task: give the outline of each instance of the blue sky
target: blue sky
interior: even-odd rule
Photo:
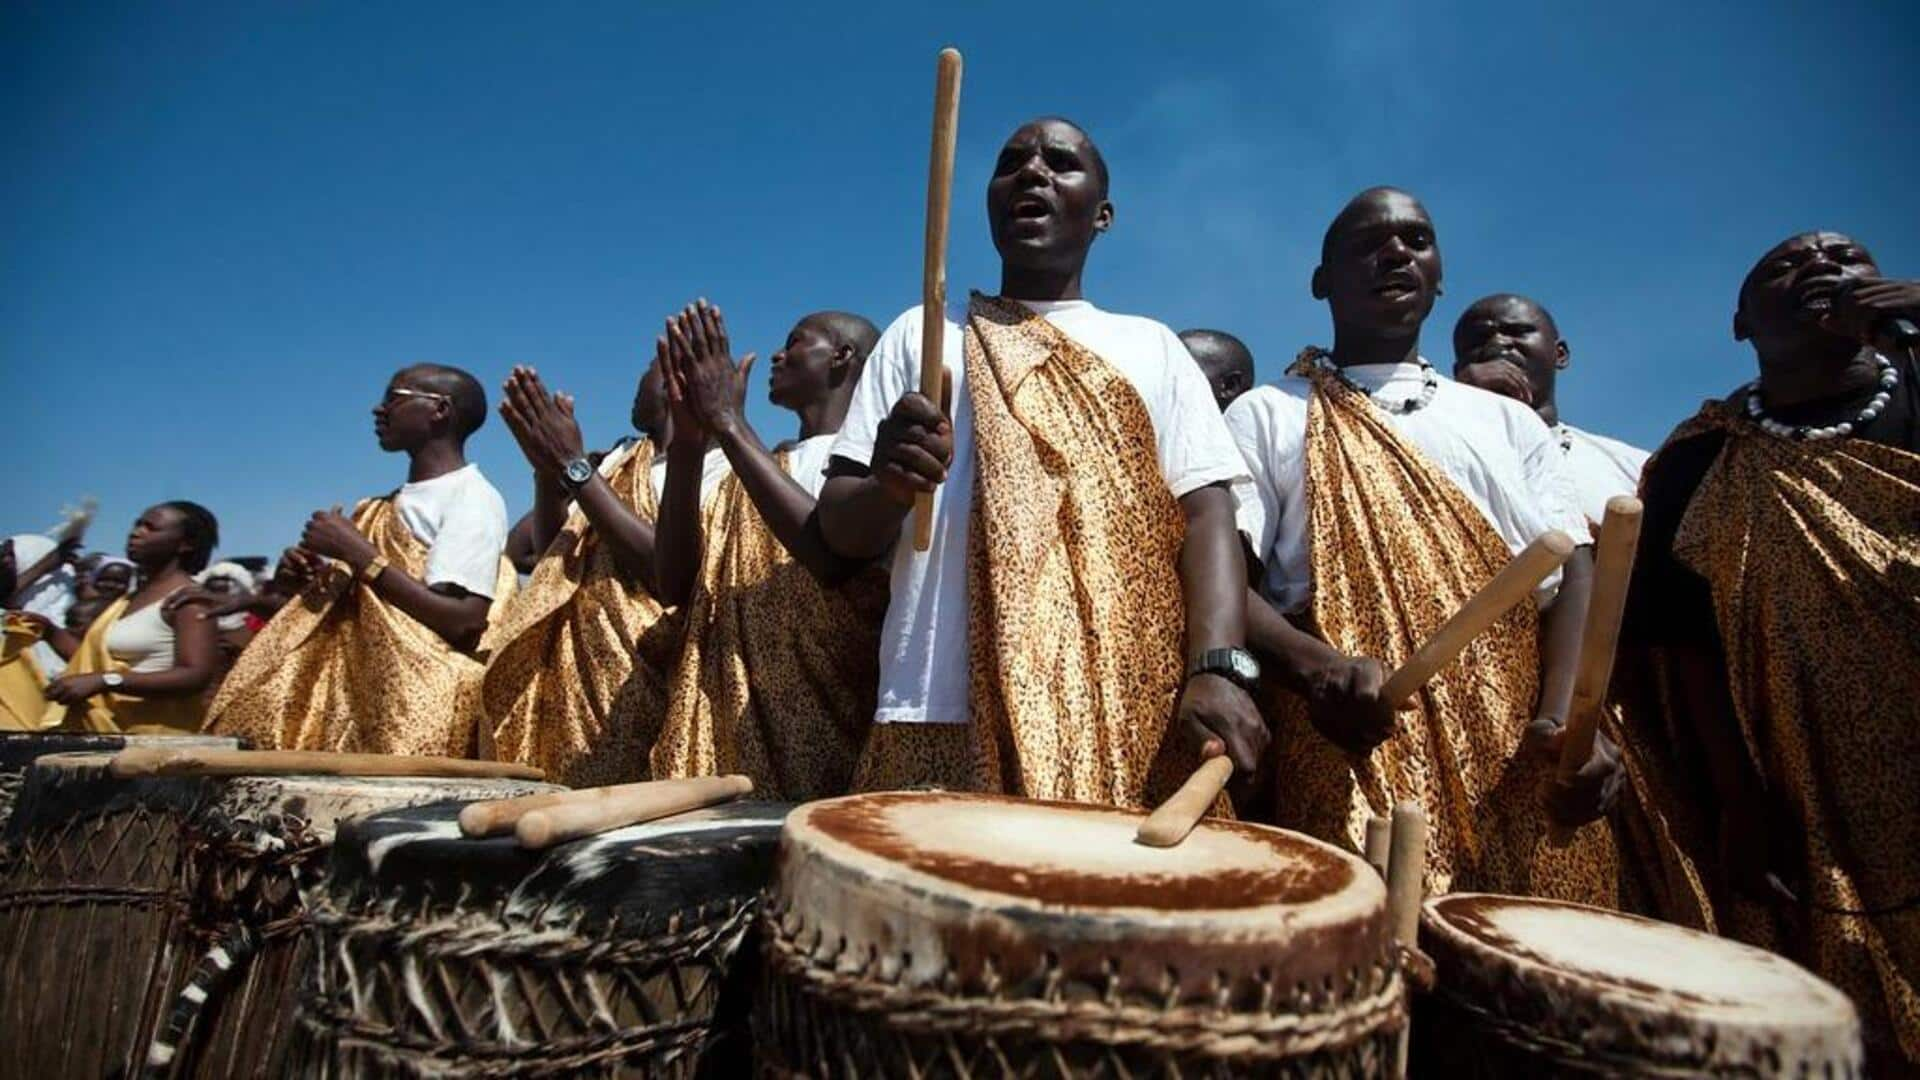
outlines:
[[[1920,5],[1851,3],[1082,5],[300,4],[6,4],[0,27],[0,359],[9,388],[2,532],[43,528],[83,493],[103,500],[94,541],[113,550],[142,506],[176,496],[206,502],[222,519],[225,553],[278,552],[313,509],[394,487],[405,463],[378,452],[367,413],[392,369],[422,359],[463,365],[496,391],[510,364],[526,361],[579,399],[591,442],[622,435],[632,389],[664,314],[702,294],[726,309],[738,349],[770,354],[800,313],[850,307],[883,324],[916,299],[933,54],[948,43],[966,54],[950,279],[956,291],[997,282],[981,197],[997,144],[1025,117],[1062,112],[1090,129],[1111,163],[1118,220],[1091,263],[1087,292],[1101,306],[1240,333],[1271,379],[1301,345],[1328,339],[1325,311],[1306,292],[1321,230],[1348,195],[1373,183],[1411,188],[1435,215],[1448,278],[1425,346],[1448,363],[1447,331],[1463,305],[1491,290],[1526,291],[1551,306],[1575,351],[1562,402],[1571,421],[1650,446],[1699,403],[1750,376],[1751,356],[1728,336],[1734,290],[1745,268],[1778,237],[1817,225],[1855,232],[1893,275],[1920,276],[1919,141],[1911,129]],[[531,501],[525,464],[496,416],[470,448],[517,514]],[[764,403],[764,368],[756,373],[754,420],[771,440],[792,433],[793,421]]]

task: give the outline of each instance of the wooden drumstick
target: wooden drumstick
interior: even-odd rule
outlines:
[[[1422,809],[1417,802],[1409,800],[1398,804],[1393,808],[1387,882],[1389,924],[1397,942],[1412,949],[1417,943],[1419,911],[1423,898],[1428,826]]]
[[[111,774],[120,778],[177,775],[295,775],[384,776],[434,778],[487,778],[539,780],[545,776],[541,769],[521,764],[419,755],[392,755],[306,751],[256,751],[209,749],[167,749],[142,747],[125,749],[116,754],[109,765]]]
[[[677,780],[655,781],[568,793],[572,797],[520,814],[513,830],[521,847],[540,850],[558,843],[723,803],[752,792],[752,780],[740,774]]]
[[[1366,828],[1364,858],[1372,865],[1384,881],[1388,874],[1391,845],[1391,821],[1387,816],[1374,815],[1369,818]]]
[[[458,821],[463,835],[470,838],[483,838],[512,832],[519,819],[527,812],[563,802],[574,796],[615,790],[614,786],[600,788],[547,792],[513,798],[481,801],[468,804],[459,814]]]
[[[1169,847],[1180,844],[1213,805],[1233,773],[1233,763],[1224,753],[1203,762],[1174,794],[1152,811],[1136,832],[1135,843],[1157,847]]]
[[[1410,707],[1417,691],[1438,672],[1457,657],[1472,640],[1517,604],[1529,598],[1539,583],[1568,560],[1576,546],[1572,538],[1562,531],[1553,530],[1539,536],[1449,618],[1419,650],[1389,677],[1382,690],[1382,698],[1398,710]]]
[[[1643,513],[1641,501],[1627,495],[1609,498],[1596,544],[1594,578],[1584,627],[1572,700],[1556,774],[1556,783],[1569,784],[1592,755],[1598,720],[1604,707],[1615,660],[1620,629],[1636,554]],[[1565,846],[1574,831],[1555,824],[1550,829],[1549,840],[1556,846]]]
[[[923,325],[919,392],[938,407],[942,404],[944,369],[944,335],[946,304],[946,265],[962,61],[957,48],[944,48],[938,56],[927,193],[923,271]],[[916,495],[913,517],[914,550],[924,552],[930,548],[933,519],[932,493]]]

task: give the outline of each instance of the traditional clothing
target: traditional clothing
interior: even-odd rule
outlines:
[[[0,635],[0,731],[36,731],[45,726],[48,708],[44,693],[48,679],[35,658],[34,648],[42,636],[35,625],[19,620],[9,613],[5,617],[4,635]]]
[[[1184,673],[1185,612],[1177,564],[1185,529],[1177,498],[1206,485],[1243,480],[1245,472],[1204,377],[1174,333],[1155,321],[1103,312],[1086,301],[1020,302],[975,296],[965,312],[950,309],[944,338],[954,389],[952,466],[936,495],[932,547],[921,555],[904,536],[894,556],[890,598],[881,637],[879,703],[861,786],[881,787],[931,783],[1049,798],[1143,806]],[[868,362],[833,454],[868,465],[878,424],[903,394],[919,385],[921,314],[916,307],[888,327]]]
[[[1535,413],[1510,400],[1441,378],[1428,405],[1408,414],[1391,414],[1317,365],[1311,349],[1291,378],[1247,392],[1226,416],[1252,471],[1259,500],[1243,505],[1242,526],[1269,568],[1264,590],[1283,614],[1309,611],[1318,635],[1345,654],[1375,657],[1391,670],[1401,664],[1524,546],[1547,529],[1584,530],[1556,445]],[[1539,616],[1523,604],[1475,640],[1422,690],[1394,736],[1363,759],[1350,759],[1310,725],[1304,702],[1290,694],[1271,694],[1279,824],[1361,850],[1367,820],[1406,798],[1419,800],[1431,822],[1427,891],[1483,890],[1611,905],[1615,894],[1613,846],[1606,829],[1582,828],[1569,848],[1556,850],[1544,843],[1549,823],[1537,788],[1546,770],[1513,759],[1538,702]],[[1419,397],[1427,374],[1419,364],[1355,366],[1345,369],[1346,378],[1390,401]]]
[[[1578,498],[1580,511],[1596,529],[1603,519],[1607,501],[1615,496],[1635,494],[1648,453],[1621,441],[1589,432],[1564,423],[1557,423],[1551,426],[1552,434],[1564,453],[1566,469]]]
[[[1889,1073],[1920,1068],[1920,813],[1913,800],[1920,787],[1920,495],[1920,401],[1911,364],[1902,363],[1902,386],[1883,414],[1848,438],[1803,442],[1767,435],[1740,412],[1744,401],[1712,402],[1675,432],[1647,469],[1644,495],[1648,509],[1628,625],[1631,643],[1651,648],[1657,660],[1673,649],[1696,649],[1725,662],[1724,690],[1732,715],[1634,709],[1628,726],[1656,739],[1675,729],[1697,755],[1706,747],[1730,747],[1761,796],[1761,805],[1732,808],[1734,823],[1766,838],[1769,868],[1798,898],[1719,894],[1724,931],[1780,950],[1847,991],[1863,1015],[1871,1056]],[[1711,838],[1710,781],[1695,770],[1691,802]]]
[[[577,504],[534,570],[529,583],[490,632],[482,695],[489,757],[539,766],[555,781],[580,787],[629,782],[649,777],[648,753],[659,733],[667,705],[667,686],[681,641],[680,618],[667,612],[643,584],[629,582]],[[656,519],[665,463],[648,440],[616,449],[603,460],[599,470],[622,501],[647,521]]]
[[[728,474],[703,518],[702,560],[695,591],[686,607],[684,644],[673,672],[666,724],[651,754],[653,776],[663,778],[741,772],[754,780],[756,795],[793,802],[846,794],[873,718],[879,627],[886,602],[884,569],[871,566],[840,586],[825,586],[793,559],[760,514],[737,475]],[[776,452],[774,457],[809,494],[817,496],[834,435],[822,435]]]
[[[82,639],[64,674],[68,676],[110,673],[148,673],[166,671],[175,666],[174,631],[163,614],[166,597],[128,614],[129,596],[121,596],[96,618]],[[205,704],[201,693],[139,696],[108,691],[73,706],[49,703],[43,727],[95,733],[190,734],[199,731]]]
[[[247,739],[255,748],[474,756],[482,665],[336,566],[323,579],[280,611],[239,657],[209,709],[208,730]],[[354,510],[353,523],[392,567],[417,578],[429,578],[433,550],[402,519],[393,496],[365,500]],[[518,577],[503,556],[506,517],[500,504],[499,544],[492,550],[496,574],[482,595],[492,596],[494,618],[512,595]],[[443,563],[470,577],[469,556]]]

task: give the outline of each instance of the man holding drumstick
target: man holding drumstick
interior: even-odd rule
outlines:
[[[1381,696],[1387,664],[1400,665],[1521,549],[1550,529],[1584,540],[1587,530],[1558,450],[1542,420],[1517,402],[1442,379],[1419,353],[1419,331],[1441,288],[1442,264],[1431,220],[1421,203],[1402,191],[1381,187],[1358,194],[1328,227],[1312,293],[1329,304],[1335,327],[1333,350],[1306,349],[1290,376],[1242,395],[1225,414],[1253,474],[1259,498],[1243,503],[1242,525],[1266,567],[1261,589],[1249,599],[1249,638],[1269,664],[1272,684],[1293,692],[1271,695],[1279,823],[1360,849],[1367,820],[1406,798],[1420,801],[1431,821],[1428,891],[1470,889],[1611,903],[1614,889],[1613,850],[1606,830],[1584,830],[1566,851],[1542,855],[1547,821],[1536,794],[1567,716],[1591,572],[1591,549],[1583,546],[1544,587],[1540,612],[1522,602],[1437,674],[1399,716]],[[1612,745],[1602,739],[1578,783],[1552,797],[1553,818],[1571,826],[1605,812],[1619,783]]]
[[[951,788],[1142,806],[1176,786],[1205,742],[1221,743],[1246,776],[1265,750],[1265,730],[1247,689],[1257,671],[1243,647],[1245,581],[1230,486],[1246,474],[1203,375],[1171,330],[1151,320],[1101,311],[1082,296],[1082,274],[1093,242],[1113,224],[1106,163],[1088,134],[1066,119],[1045,118],[1023,125],[1004,143],[987,189],[987,218],[1003,264],[999,294],[948,305],[943,350],[951,386],[950,402],[919,395],[921,308],[909,310],[884,332],[856,390],[816,511],[826,544],[845,559],[892,555],[892,590],[881,638],[877,722],[858,783],[870,789],[936,783]],[[918,493],[934,495],[931,548],[917,553],[901,525]]]

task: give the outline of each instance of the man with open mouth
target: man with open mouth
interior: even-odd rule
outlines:
[[[1648,452],[1614,439],[1575,427],[1563,421],[1556,391],[1557,375],[1571,364],[1571,349],[1550,313],[1535,300],[1514,294],[1495,294],[1473,302],[1462,314],[1453,331],[1454,375],[1460,382],[1506,396],[1530,406],[1549,427],[1565,457],[1583,515],[1596,528],[1604,516],[1607,499],[1635,493]]]
[[[1082,295],[1083,272],[1093,243],[1115,222],[1106,162],[1085,130],[1061,118],[1023,124],[1002,146],[986,190],[987,219],[1002,264],[998,296],[976,294],[946,311],[943,360],[952,384],[948,402],[919,395],[923,314],[913,307],[884,331],[856,390],[816,508],[826,544],[845,559],[892,556],[891,593],[880,642],[880,689],[874,729],[857,784],[869,788],[925,785],[1142,807],[1177,784],[1199,753],[1224,747],[1244,779],[1251,776],[1265,747],[1265,731],[1247,688],[1258,672],[1243,646],[1245,566],[1234,528],[1234,485],[1246,472],[1203,375],[1172,330],[1152,320],[1103,311]],[[932,546],[919,553],[901,528],[917,495],[933,495]]]
[[[1443,379],[1419,352],[1419,332],[1441,288],[1442,262],[1431,217],[1416,198],[1397,189],[1375,187],[1354,197],[1327,228],[1311,292],[1328,303],[1334,325],[1333,349],[1305,349],[1288,377],[1242,394],[1225,414],[1254,477],[1258,499],[1243,503],[1242,528],[1264,565],[1264,578],[1249,599],[1249,637],[1272,676],[1267,702],[1274,746],[1278,823],[1360,850],[1368,820],[1408,798],[1420,801],[1431,821],[1426,888],[1536,895],[1612,906],[1615,896],[1615,853],[1608,829],[1583,828],[1563,850],[1542,843],[1550,818],[1571,827],[1605,814],[1618,790],[1619,765],[1613,745],[1602,737],[1574,783],[1548,786],[1545,811],[1540,803],[1568,711],[1591,574],[1591,548],[1582,546],[1531,604],[1520,604],[1439,672],[1400,714],[1381,696],[1386,671],[1401,664],[1522,548],[1551,529],[1584,540],[1587,531],[1560,451],[1542,419],[1516,401]]]
[[[1862,1014],[1872,1075],[1907,1075],[1920,1069],[1920,721],[1920,404],[1911,327],[1920,317],[1920,281],[1885,280],[1865,246],[1838,232],[1808,232],[1777,243],[1749,272],[1739,290],[1733,336],[1753,346],[1758,377],[1679,426],[1648,464],[1642,484],[1645,516],[1623,640],[1623,659],[1665,678],[1659,692],[1629,697],[1628,732],[1673,747],[1691,801],[1703,862],[1717,871],[1720,930],[1779,950],[1847,991]]]

